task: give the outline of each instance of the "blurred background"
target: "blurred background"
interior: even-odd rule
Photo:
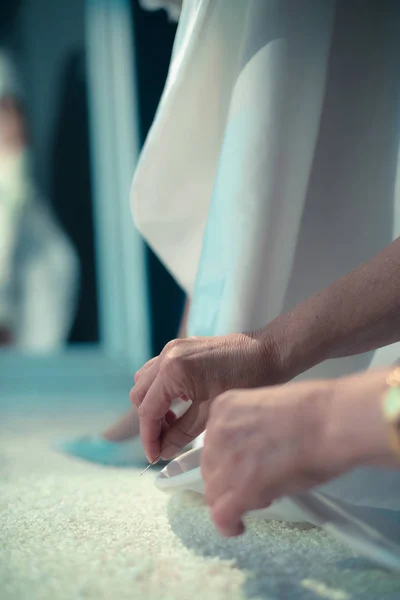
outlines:
[[[0,383],[10,377],[14,384],[27,371],[62,364],[71,359],[82,368],[91,361],[95,371],[106,359],[133,373],[149,356],[159,352],[165,343],[176,335],[183,304],[183,294],[134,229],[129,207],[129,189],[139,152],[153,119],[165,81],[176,28],[163,11],[145,12],[135,0],[2,0],[0,11]]]

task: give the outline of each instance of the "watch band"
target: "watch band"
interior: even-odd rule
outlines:
[[[400,367],[396,367],[393,371],[388,374],[386,380],[389,388],[385,394],[383,402],[383,411],[384,417],[389,426],[389,439],[390,445],[398,460],[400,460]]]

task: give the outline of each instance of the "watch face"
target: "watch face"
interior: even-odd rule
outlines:
[[[400,387],[400,366],[397,366],[387,377],[387,384],[393,387]]]
[[[386,419],[392,423],[395,423],[397,427],[400,427],[400,387],[391,387],[387,392],[384,399],[383,406],[384,414]]]

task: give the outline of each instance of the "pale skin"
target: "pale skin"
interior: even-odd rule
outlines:
[[[383,416],[382,401],[388,387],[384,371],[373,372],[333,381],[304,382],[253,390],[228,391],[216,398],[211,407],[201,462],[202,475],[205,483],[205,498],[210,507],[212,519],[221,534],[228,537],[240,535],[244,530],[243,517],[247,511],[266,507],[279,498],[302,492],[321,484],[359,465],[372,465],[400,469],[400,462],[395,457],[389,443],[388,427]]]
[[[230,389],[245,389],[285,383],[323,360],[366,352],[400,340],[400,237],[378,255],[358,268],[257,332],[209,338],[191,338],[170,342],[160,355],[147,363],[135,376],[136,383],[130,394],[131,402],[138,408],[143,444],[149,461],[155,461],[159,455],[168,460],[205,429],[210,407],[216,397]],[[192,400],[192,405],[185,415],[177,420],[169,427],[165,427],[165,419],[174,398],[183,396]]]

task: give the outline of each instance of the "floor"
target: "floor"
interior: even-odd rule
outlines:
[[[0,419],[0,598],[6,600],[72,600],[87,599],[196,600],[281,599],[376,600],[400,598],[400,577],[376,569],[316,529],[253,520],[248,522],[247,533],[239,539],[227,541],[217,536],[200,495],[164,495],[153,486],[154,470],[139,477],[140,469],[115,470],[83,463],[58,454],[52,450],[51,443],[58,437],[72,433],[98,430],[115,415],[116,407],[110,412],[109,399],[100,393],[86,404],[83,396],[63,395],[61,391],[44,405],[37,396],[9,402]]]

